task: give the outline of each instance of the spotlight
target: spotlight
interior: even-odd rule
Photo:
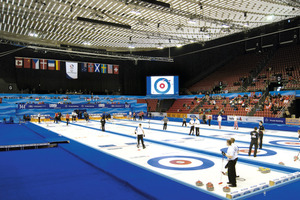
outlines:
[[[85,45],[90,46],[91,44],[91,43],[86,41],[82,43],[84,44],[82,45]]]
[[[128,46],[128,48],[133,49],[135,48],[135,46],[131,44]]]
[[[160,44],[156,47],[159,49],[163,49],[164,47]]]
[[[131,14],[140,15],[141,13],[138,9],[134,9],[130,11]]]
[[[274,19],[274,15],[268,15],[270,16],[266,16],[267,21],[272,21]]]
[[[190,18],[188,21],[189,24],[196,24],[196,19],[194,18]]]

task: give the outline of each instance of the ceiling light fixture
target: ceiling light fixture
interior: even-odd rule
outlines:
[[[194,18],[190,18],[188,21],[189,24],[196,24],[196,19]]]
[[[136,15],[140,15],[142,13],[137,9],[136,8],[132,10],[131,9],[130,13]]]
[[[222,28],[228,28],[231,27],[227,24],[224,24],[223,23]]]
[[[170,4],[159,1],[153,0],[140,0],[140,1],[148,3],[159,6],[163,7],[170,8]]]
[[[266,16],[266,18],[267,21],[272,21],[273,20],[275,16],[273,15],[270,15]]]
[[[89,42],[83,42],[83,45],[87,45],[90,46],[92,44]]]
[[[132,44],[129,44],[128,48],[130,49],[134,49],[136,47]]]
[[[77,17],[77,19],[76,17],[77,21],[87,22],[101,25],[112,26],[120,28],[129,29],[131,29],[131,26],[129,25],[120,24],[109,22],[99,20],[89,19],[90,18]]]
[[[163,49],[164,47],[160,44],[156,47],[159,49]]]
[[[29,36],[34,37],[38,37],[38,34],[34,33],[29,33]]]

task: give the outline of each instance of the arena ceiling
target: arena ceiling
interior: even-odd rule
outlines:
[[[158,0],[40,0],[0,0],[0,27],[1,39],[23,42],[36,45],[44,45],[52,47],[75,46],[89,48],[104,49],[108,51],[151,50],[159,48],[176,47],[196,42],[200,43],[258,27],[271,23],[295,17],[300,15],[300,0]]]

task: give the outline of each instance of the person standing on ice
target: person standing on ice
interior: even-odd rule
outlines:
[[[263,123],[261,120],[259,123],[259,141],[258,139],[259,145],[259,149],[262,149],[263,137],[265,129],[263,125]]]
[[[102,131],[105,131],[105,122],[106,124],[105,116],[102,116],[101,121],[100,119],[101,127]]]
[[[200,129],[199,131],[200,127],[200,122],[196,116],[194,123],[194,124],[196,131],[196,136],[200,136]]]
[[[255,146],[254,155],[254,157],[256,157],[258,145],[258,139],[259,135],[257,131],[257,127],[254,127],[254,129],[251,133],[250,131],[251,138],[251,142],[249,147],[248,156],[252,155],[251,154],[252,149],[253,145]]]
[[[236,159],[233,161],[235,161],[234,166],[235,164],[235,170],[236,168],[236,164],[238,160],[239,148],[235,143],[235,139],[233,138],[230,139],[232,143],[231,145],[233,146],[235,153]],[[239,177],[237,174],[236,177]]]
[[[138,124],[140,125],[136,128],[135,133],[136,135],[137,133],[137,148],[139,148],[140,142],[141,141],[143,148],[144,149],[146,148],[144,144],[143,137],[145,137],[145,133],[143,127],[142,129],[142,124]]]
[[[167,129],[167,125],[168,121],[169,121],[167,117],[165,116],[162,120],[164,124],[163,125],[163,130],[166,130]]]
[[[219,116],[217,118],[218,123],[219,127],[220,130],[221,128],[222,117],[220,113]]]
[[[192,135],[190,134],[194,135],[194,123],[195,123],[193,118],[192,117],[189,123],[191,125],[190,130],[189,136],[190,135]]]
[[[66,117],[67,127],[69,123],[69,117],[70,117],[68,113],[67,112]]]
[[[228,177],[229,181],[228,184],[230,184],[229,187],[236,187],[236,175],[235,164],[236,164],[235,160],[237,157],[234,147],[232,146],[232,142],[229,138],[229,140],[227,140],[227,145],[228,147],[227,152],[226,154],[223,150],[222,153],[222,155],[227,157],[228,158],[228,162],[225,168],[227,167],[228,169]]]
[[[186,125],[184,126],[186,127],[187,126],[186,121],[186,117],[184,115],[183,120],[182,126]]]
[[[238,130],[238,119],[236,115],[235,114],[233,118],[234,120],[234,129]]]

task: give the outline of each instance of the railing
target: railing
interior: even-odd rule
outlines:
[[[290,107],[291,103],[295,100],[295,96],[291,96],[293,97],[289,100],[289,103],[285,104],[284,105],[281,110],[280,110],[276,116],[276,118],[283,117],[283,114],[286,109],[286,108]]]

